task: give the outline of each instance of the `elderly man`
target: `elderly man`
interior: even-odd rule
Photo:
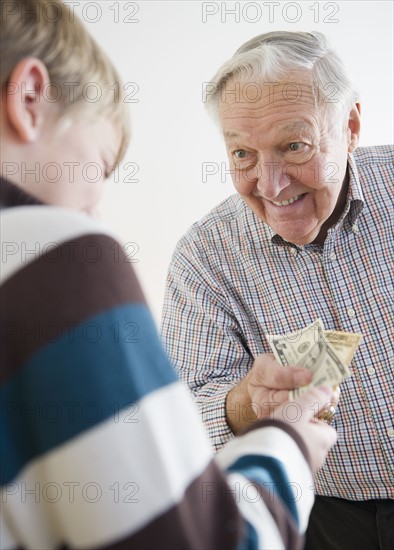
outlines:
[[[216,449],[257,418],[269,415],[271,404],[286,401],[290,389],[310,383],[310,374],[304,369],[283,367],[272,357],[265,334],[280,334],[301,329],[320,316],[326,328],[365,334],[351,367],[352,376],[342,384],[342,395],[333,424],[338,431],[338,444],[329,454],[325,467],[316,475],[316,500],[307,537],[307,548],[331,549],[394,548],[394,518],[393,321],[393,152],[386,146],[356,148],[360,130],[360,110],[357,93],[342,64],[320,33],[274,32],[258,36],[245,44],[221,67],[208,88],[207,104],[216,115],[224,136],[237,195],[229,197],[190,229],[178,244],[168,273],[162,332],[166,347],[182,378],[190,386]]]

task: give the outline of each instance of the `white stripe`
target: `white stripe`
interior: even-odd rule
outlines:
[[[217,460],[223,469],[230,467],[236,460],[247,455],[269,456],[277,459],[283,463],[290,483],[289,491],[293,492],[298,511],[300,524],[299,529],[301,533],[305,531],[309,520],[309,516],[314,500],[313,477],[310,469],[300,449],[292,437],[282,429],[271,426],[254,430],[240,437],[234,439],[216,454]]]
[[[35,548],[53,547],[62,542],[78,548],[107,544],[138,530],[181,500],[185,490],[194,479],[202,473],[212,458],[212,453],[207,438],[190,397],[182,384],[177,382],[150,394],[138,403],[138,408],[131,407],[73,440],[42,457],[24,469],[18,477],[16,483],[24,483],[30,488],[39,482],[39,503],[34,503],[34,497],[28,496],[25,505],[21,500],[21,488],[14,496],[4,495],[7,507],[17,525],[18,542],[26,547]],[[58,484],[51,487],[55,496],[57,492],[61,497],[57,503],[47,503],[46,492],[50,487],[48,483]],[[74,499],[70,499],[70,482],[79,484],[74,487]],[[97,503],[88,502],[97,498]]]
[[[59,207],[39,206],[22,206],[3,210],[1,214],[1,267],[0,282],[2,283],[16,272],[22,266],[26,265],[35,260],[42,254],[51,250],[54,246],[82,236],[88,234],[106,234],[116,238],[111,230],[104,224],[81,212]]]
[[[11,535],[9,531],[5,517],[5,510],[1,500],[0,505],[0,550],[12,550],[18,546],[16,542]]]
[[[284,546],[283,541],[277,526],[272,516],[261,497],[255,492],[253,493],[247,488],[251,485],[247,478],[238,473],[233,473],[228,476],[228,484],[233,492],[238,506],[244,518],[253,526],[257,533],[258,539],[258,544],[257,549],[262,550],[266,549],[273,550],[284,550]]]

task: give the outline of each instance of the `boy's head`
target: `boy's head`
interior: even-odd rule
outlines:
[[[2,176],[8,179],[44,202],[87,210],[93,208],[100,198],[104,180],[113,165],[123,157],[129,141],[129,121],[119,77],[111,62],[90,35],[74,13],[60,0],[3,0],[1,4],[1,128]]]

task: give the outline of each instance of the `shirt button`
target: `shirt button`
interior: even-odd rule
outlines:
[[[371,367],[369,367],[367,371],[369,375],[374,375],[375,373],[375,368]]]
[[[394,436],[394,428],[389,428],[387,431],[388,436],[391,438],[393,438]]]
[[[330,260],[334,261],[336,258],[336,254],[333,252],[331,252],[329,256]]]
[[[295,257],[297,254],[297,250],[298,249],[294,248],[289,249],[291,250],[291,254]]]
[[[356,234],[360,233],[359,232],[359,228],[357,224],[354,224],[352,227],[353,232]]]
[[[352,308],[348,308],[347,311],[347,313],[350,318],[354,318],[355,316],[355,310]]]

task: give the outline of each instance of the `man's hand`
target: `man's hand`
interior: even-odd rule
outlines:
[[[257,419],[269,418],[274,408],[288,400],[288,391],[297,387],[309,384],[313,378],[310,371],[304,368],[283,366],[278,363],[272,354],[262,354],[256,358],[253,366],[249,373],[228,393],[226,401],[226,411],[227,421],[233,432],[237,434]]]
[[[328,452],[332,446],[336,443],[337,437],[336,430],[323,421],[317,419],[318,414],[324,410],[328,403],[336,401],[338,396],[327,386],[322,386],[310,389],[307,393],[292,402],[297,408],[297,418],[289,417],[287,405],[281,405],[274,410],[272,417],[291,425],[299,434],[308,450],[312,471],[315,472],[322,467]]]

